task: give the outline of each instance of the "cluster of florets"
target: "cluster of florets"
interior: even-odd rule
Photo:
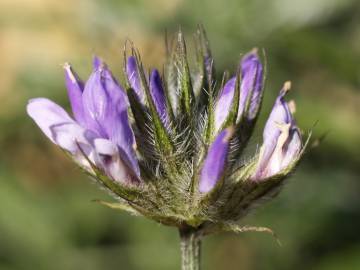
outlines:
[[[222,84],[215,84],[214,63],[205,33],[200,26],[196,34],[196,62],[193,68],[189,67],[183,34],[179,32],[167,46],[167,58],[162,75],[154,68],[149,75],[145,72],[138,52],[132,47],[130,53],[126,53],[124,70],[127,81],[121,85],[104,62],[95,56],[93,63],[93,72],[84,84],[69,64],[64,65],[66,82],[73,118],[58,105],[46,98],[37,98],[30,100],[26,110],[50,140],[71,155],[75,162],[118,199],[118,203],[109,205],[142,215],[168,225],[209,229],[233,223],[246,214],[254,203],[276,193],[286,177],[295,166],[300,158],[304,148],[299,130],[293,118],[294,104],[283,99],[291,84],[286,82],[276,100],[264,129],[262,146],[251,158],[244,157],[243,153],[251,136],[260,110],[264,88],[264,69],[256,48],[243,56],[234,75],[228,80],[225,75]]]

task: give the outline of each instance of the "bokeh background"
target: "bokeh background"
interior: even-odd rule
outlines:
[[[30,97],[46,96],[69,108],[64,85],[61,64],[69,60],[84,79],[91,72],[91,55],[97,54],[104,58],[120,79],[122,68],[122,48],[126,38],[130,38],[140,50],[148,67],[161,67],[164,60],[163,34],[165,30],[176,31],[180,24],[190,42],[197,23],[202,22],[207,30],[219,74],[226,69],[234,71],[240,56],[255,46],[266,49],[268,64],[268,80],[262,116],[258,125],[257,139],[261,142],[261,127],[284,80],[291,80],[294,88],[289,97],[296,99],[298,124],[306,131],[313,128],[315,137],[327,136],[318,147],[309,152],[294,176],[277,199],[261,207],[241,222],[248,225],[268,226],[277,232],[283,244],[280,248],[271,236],[259,233],[225,234],[209,237],[204,242],[203,269],[278,269],[327,269],[360,269],[360,2],[356,0],[283,0],[262,1],[230,0],[187,1],[175,0],[61,0],[0,0],[0,255],[0,270],[60,270],[85,269],[90,270],[179,269],[180,265],[178,236],[176,230],[158,225],[153,222],[111,210],[90,201],[94,199],[112,200],[109,196],[101,191],[66,158],[64,154],[47,140],[25,113],[25,104]]]

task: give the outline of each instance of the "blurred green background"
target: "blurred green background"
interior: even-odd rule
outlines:
[[[107,194],[100,190],[69,161],[62,152],[49,142],[25,113],[25,104],[30,97],[47,96],[68,108],[61,64],[69,60],[84,79],[91,72],[91,56],[95,53],[103,57],[120,78],[122,67],[122,48],[126,38],[133,40],[149,66],[161,67],[164,59],[163,33],[165,29],[173,31],[181,25],[190,42],[197,23],[202,22],[207,30],[219,74],[226,68],[233,72],[241,55],[255,46],[266,49],[268,64],[268,80],[262,116],[258,125],[257,142],[261,142],[261,128],[278,91],[285,80],[291,80],[294,88],[289,97],[296,99],[298,123],[303,130],[308,130],[318,121],[314,130],[315,138],[328,134],[322,144],[308,153],[294,176],[277,199],[263,206],[244,220],[242,224],[269,226],[277,232],[283,244],[280,248],[270,235],[251,233],[238,235],[226,234],[208,237],[203,243],[203,269],[317,269],[360,269],[360,122],[358,118],[360,114],[360,2],[356,0],[276,0],[268,1],[224,0],[195,1],[145,0],[102,1],[98,0],[0,0],[0,6],[0,235],[0,270],[41,269],[67,270],[84,269],[91,270],[110,269],[179,269],[180,265],[178,236],[176,230],[158,225],[153,222],[114,211],[93,203],[92,199],[112,200]]]

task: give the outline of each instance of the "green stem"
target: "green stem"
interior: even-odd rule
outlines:
[[[192,228],[183,228],[185,229],[180,229],[181,249],[181,269],[184,270],[200,270],[200,259],[201,255],[200,253],[201,247],[201,240],[197,234],[196,230]]]

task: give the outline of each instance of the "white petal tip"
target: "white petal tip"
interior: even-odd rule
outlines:
[[[289,91],[291,88],[291,81],[286,81],[283,86],[283,90],[285,93]]]

